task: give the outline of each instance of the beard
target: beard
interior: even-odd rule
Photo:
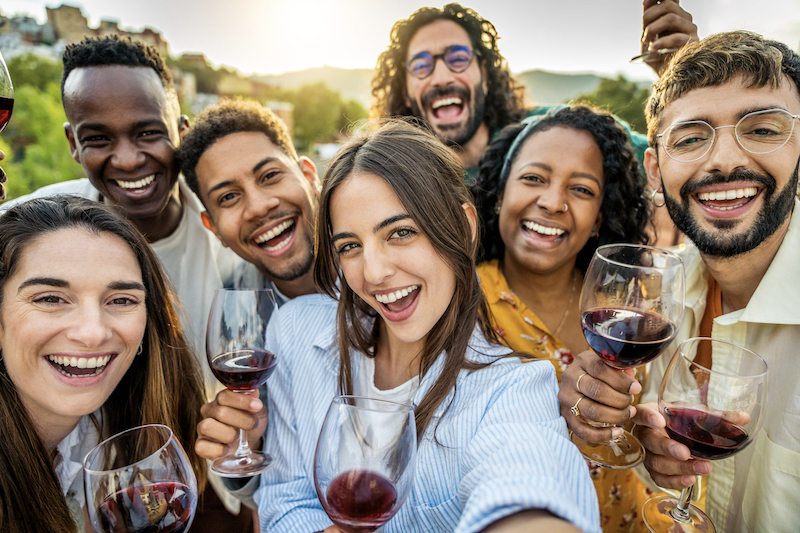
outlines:
[[[416,117],[425,119],[421,109],[429,109],[430,101],[445,96],[459,96],[463,102],[470,102],[470,114],[465,121],[458,123],[434,126],[429,124],[435,135],[445,144],[450,147],[457,147],[462,146],[469,142],[480,127],[484,119],[486,95],[482,83],[478,81],[471,91],[475,99],[470,99],[470,91],[463,87],[435,87],[426,92],[421,99],[421,107],[416,100],[411,100],[410,106],[412,114]]]
[[[260,269],[266,276],[272,279],[282,281],[293,281],[303,276],[312,270],[314,258],[314,237],[306,231],[305,238],[308,246],[305,254],[296,260],[288,264],[281,264],[282,269],[271,268],[271,265],[261,262]]]
[[[664,193],[665,203],[670,216],[678,229],[684,233],[695,245],[701,253],[708,256],[726,258],[738,256],[754,249],[776,232],[791,214],[797,189],[799,160],[791,179],[781,191],[777,192],[776,180],[768,174],[761,174],[747,170],[736,170],[727,175],[711,174],[698,181],[684,184],[680,191],[680,201]],[[742,234],[736,234],[732,231],[739,223],[735,220],[716,220],[710,221],[717,231],[703,229],[691,211],[690,195],[695,191],[713,184],[738,182],[741,181],[757,182],[763,185],[763,204],[753,225]],[[662,180],[662,190],[666,191]]]

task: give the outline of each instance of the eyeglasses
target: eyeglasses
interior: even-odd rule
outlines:
[[[423,79],[429,76],[433,73],[437,59],[442,59],[449,70],[455,73],[459,73],[465,71],[470,65],[475,55],[479,55],[477,50],[473,52],[468,46],[455,45],[447,47],[443,53],[434,55],[426,51],[417,54],[410,59],[406,64],[406,68],[411,75],[418,79]]]
[[[716,130],[723,128],[734,128],[735,137],[740,147],[749,153],[761,155],[772,153],[784,146],[792,135],[795,121],[800,115],[793,115],[784,109],[771,109],[749,113],[744,116],[734,125],[714,127],[703,121],[680,122],[673,124],[655,138],[662,140],[662,147],[669,157],[680,162],[695,162],[709,153],[716,138]]]

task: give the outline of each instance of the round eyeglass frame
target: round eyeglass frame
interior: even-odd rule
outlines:
[[[452,45],[454,46],[449,46],[440,54],[430,54],[430,52],[425,51],[415,55],[406,62],[405,66],[408,73],[415,79],[425,79],[432,75],[435,70],[437,60],[441,59],[447,68],[454,73],[460,73],[466,71],[474,61],[476,57],[480,57],[480,53],[478,49],[473,49],[467,46],[459,45]],[[454,48],[467,50],[470,54],[470,58],[463,69],[457,70],[452,67],[445,58]],[[414,59],[425,54],[430,56],[433,62],[431,70],[423,76],[418,76],[411,70],[411,64]]]
[[[795,115],[784,109],[778,108],[774,108],[747,113],[736,124],[714,127],[702,120],[677,122],[672,124],[662,133],[655,136],[657,140],[662,138],[674,127],[687,124],[702,124],[708,126],[711,130],[713,135],[707,149],[701,154],[693,159],[679,159],[672,155],[663,142],[661,144],[664,151],[670,158],[678,162],[689,163],[698,161],[707,155],[713,147],[717,139],[716,130],[723,128],[734,128],[734,136],[739,146],[744,150],[749,153],[757,155],[766,155],[774,152],[786,145],[793,134],[795,119],[800,119],[800,115]],[[791,118],[791,128],[784,142],[779,146],[763,152],[759,152],[748,149],[743,144],[738,132],[738,126],[746,119],[755,115],[774,112],[781,112]]]

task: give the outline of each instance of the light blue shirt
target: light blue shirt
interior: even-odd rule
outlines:
[[[478,532],[499,519],[526,509],[545,509],[588,533],[600,533],[598,502],[585,462],[567,436],[565,420],[559,415],[556,377],[549,361],[521,364],[517,358],[499,358],[510,350],[490,344],[477,332],[472,338],[468,359],[480,362],[497,361],[482,370],[460,373],[455,391],[440,405],[418,446],[416,475],[412,491],[398,514],[383,527],[386,533]],[[335,335],[337,302],[320,294],[296,298],[280,308],[271,325],[271,348],[278,356],[278,368],[270,379],[268,403],[270,419],[265,450],[274,456],[276,464],[262,475],[260,486],[255,495],[262,531],[295,533],[321,531],[332,524],[320,505],[313,483],[313,461],[317,440],[331,399],[337,394],[338,352]],[[423,378],[412,403],[418,404],[440,373],[444,361],[441,355]],[[362,366],[353,363],[354,374]]]

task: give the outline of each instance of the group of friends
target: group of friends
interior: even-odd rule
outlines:
[[[258,102],[222,101],[189,120],[181,114],[170,74],[155,48],[120,38],[89,39],[66,46],[61,90],[70,149],[87,178],[49,186],[0,207],[0,531],[88,532],[80,460],[97,442],[128,427],[157,422],[171,427],[189,455],[203,492],[192,532],[210,531],[335,532],[316,495],[312,471],[316,443],[330,399],[342,392],[412,404],[418,437],[416,477],[408,500],[384,527],[386,532],[645,531],[640,506],[658,491],[686,488],[703,476],[701,499],[719,532],[794,532],[800,520],[800,381],[793,369],[792,347],[800,340],[800,285],[792,268],[800,262],[800,220],[795,219],[800,139],[793,130],[800,113],[800,57],[786,45],[743,30],[699,38],[692,18],[675,0],[644,0],[642,52],[680,48],[649,63],[660,74],[648,101],[646,138],[605,112],[582,105],[528,109],[499,49],[494,25],[460,4],[421,9],[395,25],[373,81],[375,121],[350,137],[319,177],[313,161],[297,154],[285,124]],[[675,341],[699,335],[728,340],[760,353],[769,365],[769,400],[762,433],[744,452],[716,463],[691,458],[688,447],[668,438],[655,401],[669,355],[652,362],[645,376],[611,369],[587,346],[580,322],[579,295],[588,264],[596,248],[607,243],[652,243],[659,238],[658,208],[687,239],[678,247],[687,275],[686,311]],[[243,394],[221,389],[204,360],[204,332],[213,293],[220,287],[271,288],[278,302],[270,348],[279,358],[267,390]],[[641,471],[589,467],[568,436],[603,442],[622,430],[597,424],[632,424],[647,452]],[[240,431],[275,456],[275,465],[257,478],[224,481],[207,471],[206,462],[234,449]],[[785,128],[766,150],[742,141],[742,125],[768,115]],[[706,144],[689,158],[673,143],[688,122],[705,124]]]

